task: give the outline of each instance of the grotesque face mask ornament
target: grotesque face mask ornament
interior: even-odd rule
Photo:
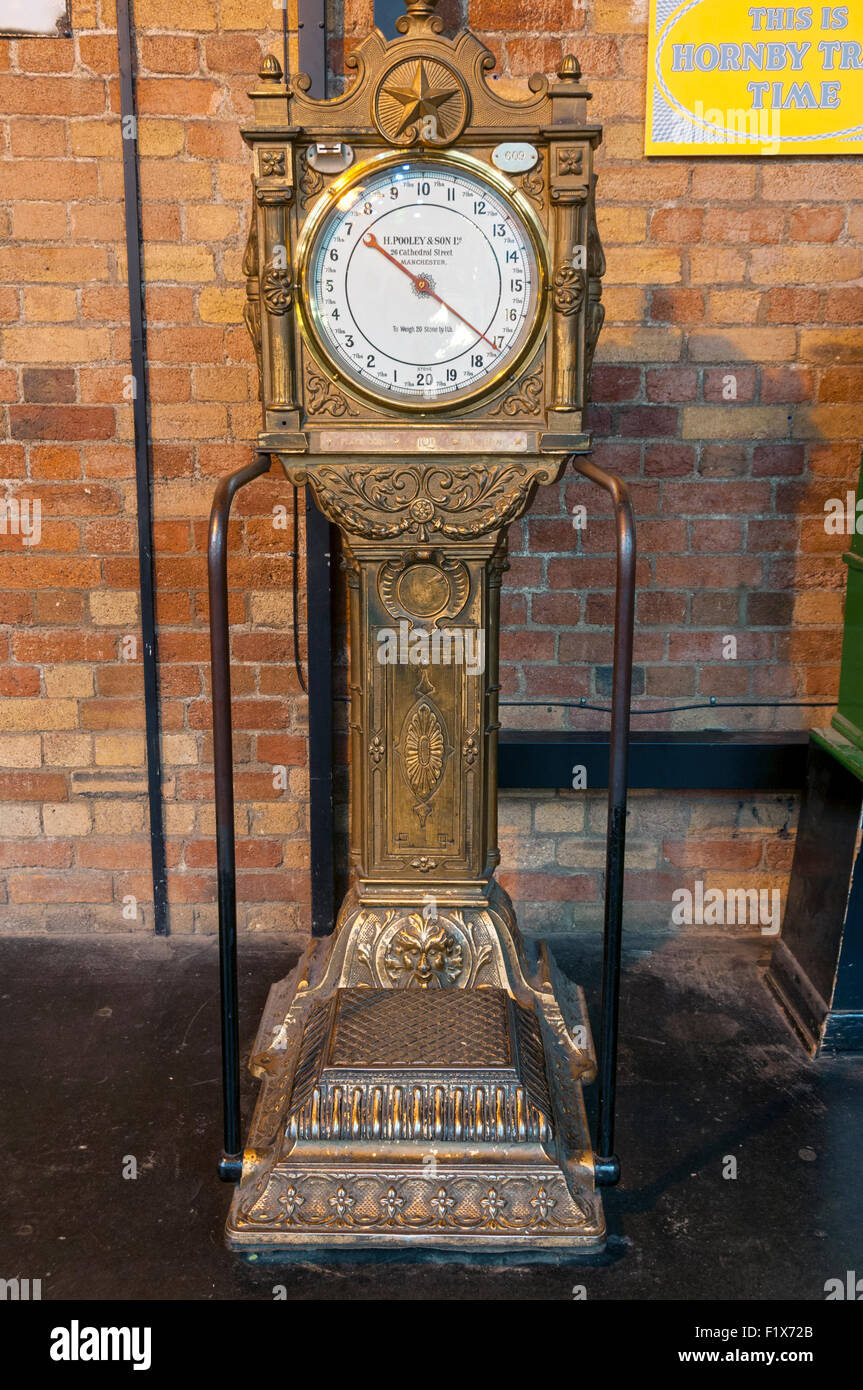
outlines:
[[[440,922],[425,919],[419,914],[411,914],[407,925],[395,935],[389,946],[385,959],[386,970],[395,988],[438,988],[451,984],[456,980],[462,969],[462,948],[453,935]]]

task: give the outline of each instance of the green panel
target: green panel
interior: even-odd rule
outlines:
[[[851,743],[839,733],[829,728],[810,730],[810,737],[827,751],[853,775],[863,782],[863,750]]]

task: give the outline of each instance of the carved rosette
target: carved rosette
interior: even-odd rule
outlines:
[[[261,175],[265,177],[284,177],[286,170],[286,153],[284,149],[263,149],[260,156],[260,167]]]
[[[563,178],[582,175],[583,169],[583,151],[579,148],[564,148],[557,151],[557,172]]]
[[[285,314],[292,307],[294,298],[294,283],[291,269],[276,261],[270,260],[265,267],[260,286],[260,297],[269,312],[279,316]]]
[[[423,828],[433,808],[433,796],[440,785],[447,762],[453,751],[449,743],[443,716],[427,695],[423,695],[406,714],[399,739],[395,746],[404,779],[416,802],[412,810]],[[436,862],[428,858],[428,868],[436,867]]]
[[[446,732],[439,714],[427,700],[423,700],[407,715],[400,746],[405,779],[414,795],[425,802],[440,782],[446,757]]]
[[[556,311],[566,316],[572,315],[580,311],[584,302],[586,284],[584,272],[569,263],[564,263],[555,270],[553,277],[553,303]]]

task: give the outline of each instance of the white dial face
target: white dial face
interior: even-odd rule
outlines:
[[[526,220],[506,192],[480,174],[456,162],[418,158],[372,170],[348,186],[314,232],[308,255],[305,288],[318,345],[348,381],[394,405],[434,406],[463,400],[512,375],[537,326],[541,276],[535,247]]]

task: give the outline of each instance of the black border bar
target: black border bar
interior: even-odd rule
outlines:
[[[727,790],[799,790],[804,786],[809,733],[805,730],[788,732],[664,731],[630,733],[628,783],[630,789]],[[498,784],[500,789],[571,789],[573,767],[584,766],[587,790],[602,789],[608,787],[609,737],[606,732],[547,731],[529,732],[501,730],[499,737],[499,765]]]

